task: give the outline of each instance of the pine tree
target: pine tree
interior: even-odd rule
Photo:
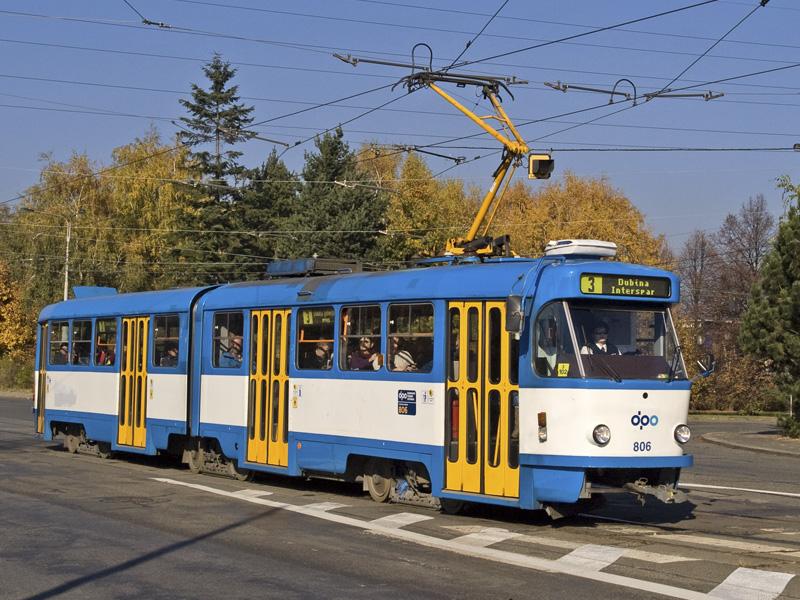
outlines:
[[[237,226],[240,194],[233,185],[245,175],[246,169],[237,160],[242,153],[232,148],[235,144],[247,141],[256,135],[246,127],[253,121],[252,109],[239,102],[238,86],[229,84],[237,72],[216,53],[211,61],[202,69],[209,82],[208,91],[193,83],[191,100],[179,100],[192,116],[181,118],[188,130],[180,133],[180,139],[193,147],[212,145],[210,150],[192,151],[191,158],[202,180],[198,187],[202,193],[193,196],[181,214],[178,229],[194,233],[190,236],[178,236],[173,253],[177,261],[202,262],[207,265],[198,265],[195,271],[178,272],[175,282],[188,285],[234,281],[243,278],[241,270],[230,257],[238,253],[238,240],[228,233]]]
[[[280,257],[279,250],[280,240],[291,241],[289,234],[282,234],[278,232],[286,228],[287,222],[297,207],[301,186],[298,177],[288,169],[283,161],[278,158],[277,152],[273,150],[264,163],[248,173],[250,181],[237,204],[235,230],[251,232],[234,237],[231,246],[233,252],[242,254],[240,262],[249,266],[246,270],[249,277],[263,277],[265,263],[271,258]]]
[[[310,256],[315,254],[320,256],[365,259],[374,258],[376,250],[378,231],[384,227],[383,218],[386,205],[386,195],[369,183],[363,182],[364,174],[359,171],[356,157],[344,140],[342,129],[334,131],[316,140],[316,152],[306,153],[303,174],[303,187],[298,199],[298,210],[288,223],[293,232],[293,238],[280,242],[280,253],[289,256]]]
[[[254,109],[239,102],[238,85],[228,85],[237,72],[216,53],[211,61],[202,69],[209,82],[209,89],[205,90],[196,84],[192,84],[192,100],[179,100],[192,116],[180,118],[189,130],[180,134],[182,141],[194,146],[213,144],[213,149],[193,152],[192,156],[201,172],[209,178],[209,185],[227,187],[229,177],[238,178],[244,171],[244,167],[238,164],[237,160],[242,153],[232,149],[226,151],[225,146],[232,146],[255,137],[255,133],[246,129],[253,121],[251,114]]]
[[[744,349],[769,365],[784,393],[792,393],[796,398],[800,389],[800,186],[793,185],[787,176],[780,179],[779,187],[783,189],[788,206],[787,213],[780,223],[772,248],[765,260],[761,274],[752,289],[750,301],[743,318],[740,341]]]

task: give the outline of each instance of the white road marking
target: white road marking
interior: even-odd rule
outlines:
[[[162,483],[190,488],[221,496],[277,509],[281,509],[364,530],[428,547],[509,565],[540,571],[559,573],[584,579],[686,600],[707,600],[708,596],[702,593],[669,585],[603,572],[590,571],[556,561],[489,548],[471,546],[410,531],[401,528],[385,527],[343,515],[315,510],[262,498],[250,498],[236,495],[236,493],[199,484],[194,484],[166,478],[152,478]]]
[[[687,562],[699,560],[699,559],[670,554],[662,554],[632,549],[623,548],[622,556],[632,559],[660,564],[666,564],[678,562]],[[534,544],[548,546],[563,549],[574,550],[580,548],[583,544],[576,542],[541,536],[523,535],[516,539]]]
[[[466,545],[478,547],[486,547],[510,539],[521,536],[521,534],[514,533],[502,528],[483,528],[479,531],[458,537],[451,540],[453,542]]]
[[[245,489],[234,492],[237,496],[251,498],[255,498],[272,495],[273,492],[254,489]]]
[[[419,522],[433,519],[433,517],[414,513],[402,512],[401,513],[393,514],[370,521],[371,524],[390,528],[400,528]]]
[[[800,556],[800,552],[795,548],[726,539],[687,534],[659,534],[652,537],[661,540],[671,540],[689,544],[697,544],[755,553],[781,553],[790,556]]]
[[[304,508],[322,511],[328,511],[346,507],[349,505],[333,502],[321,502],[319,503],[315,503],[304,505]]]
[[[568,565],[583,569],[589,569],[595,571],[599,571],[613,563],[621,557],[624,553],[624,549],[620,548],[600,545],[589,544],[583,545],[566,555],[558,559],[559,563]]]
[[[800,498],[800,493],[779,492],[777,491],[756,489],[736,487],[732,487],[712,485],[681,483],[677,487],[691,488],[725,490],[749,492],[770,495],[789,497]]]
[[[738,568],[718,586],[709,592],[709,596],[729,600],[771,600],[780,595],[794,575],[787,573],[773,572],[744,568]]]

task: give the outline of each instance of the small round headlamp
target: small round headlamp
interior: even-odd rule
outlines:
[[[680,424],[675,428],[674,433],[674,437],[677,442],[684,444],[688,442],[691,438],[691,431],[687,424]]]
[[[594,428],[593,433],[593,438],[595,442],[600,446],[606,446],[610,442],[610,438],[611,434],[610,429],[607,425],[601,424]]]

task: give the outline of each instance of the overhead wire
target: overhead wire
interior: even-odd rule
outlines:
[[[445,72],[452,68],[463,56],[474,42],[480,37],[508,3],[509,0],[504,0],[502,4],[498,8],[490,17],[481,29],[471,40],[467,42],[464,48],[455,59],[453,59],[449,66],[442,70]]]

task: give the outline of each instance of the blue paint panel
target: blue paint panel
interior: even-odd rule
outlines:
[[[479,502],[485,504],[490,504],[509,507],[519,507],[520,503],[519,499],[468,493],[456,492],[447,490],[443,490],[435,495],[441,498],[471,502]]]
[[[240,461],[244,461],[245,456],[247,435],[245,427],[240,426],[200,423],[197,435],[201,437],[213,438],[217,439],[224,454],[230,458],[235,458]]]
[[[117,419],[116,415],[112,415],[77,411],[69,411],[50,409],[45,410],[45,439],[52,440],[51,425],[53,421],[78,424],[82,425],[86,433],[88,439],[105,442],[113,442],[116,440],[117,428]]]
[[[639,456],[621,457],[575,456],[540,455],[530,454],[520,454],[520,463],[533,466],[591,468],[639,468],[643,469],[652,468],[681,467],[689,467],[693,465],[693,455],[657,457],[643,457]]]
[[[118,422],[116,415],[112,415],[77,411],[68,411],[48,409],[46,413],[45,434],[45,440],[52,440],[51,424],[53,421],[67,423],[72,423],[82,425],[88,439],[95,441],[111,443],[113,450],[138,454],[156,454],[158,450],[167,450],[170,434],[185,434],[185,423],[181,421],[154,419],[146,419],[146,426],[147,432],[145,449],[126,446],[117,445]]]
[[[532,469],[533,495],[538,502],[553,502],[572,503],[578,500],[584,481],[584,469],[556,468],[547,468],[540,467]]]
[[[433,475],[432,458],[437,454],[441,455],[441,448],[422,444],[349,437],[293,432],[291,439],[295,442],[290,448],[290,452],[294,451],[297,469],[320,470],[335,473],[342,473],[346,471],[347,457],[351,455],[359,455],[419,462],[427,467],[431,475]],[[327,462],[328,468],[321,468],[317,466]],[[303,445],[300,449],[295,448],[298,441]]]

